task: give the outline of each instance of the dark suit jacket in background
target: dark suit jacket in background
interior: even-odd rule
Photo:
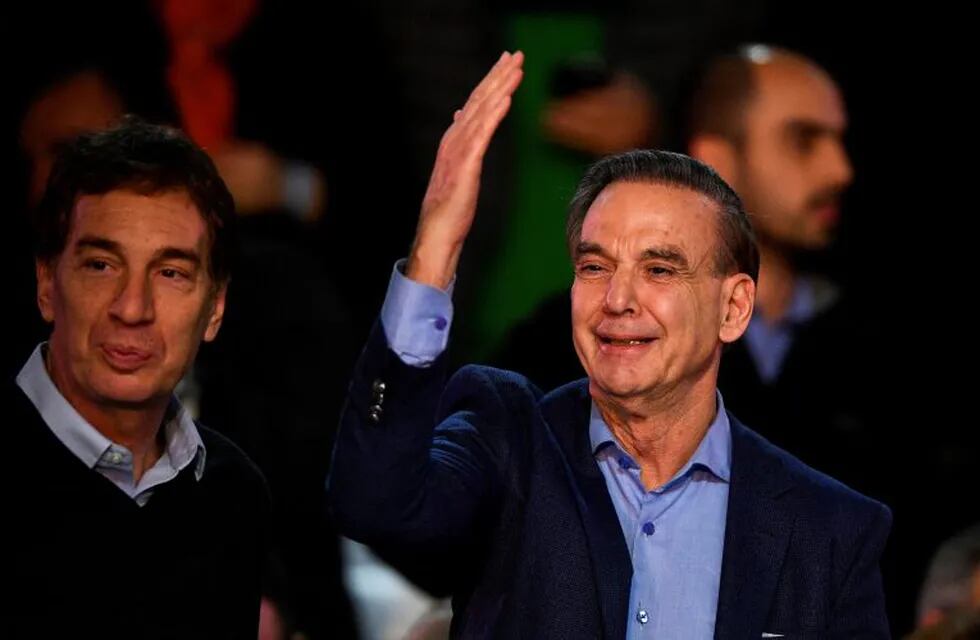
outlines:
[[[453,638],[624,638],[626,633],[632,566],[619,521],[589,443],[590,398],[586,381],[574,382],[544,396],[521,375],[483,367],[464,367],[446,385],[444,356],[428,368],[407,367],[387,347],[383,332],[377,324],[356,370],[335,451],[328,493],[341,531],[372,546],[422,586],[454,595]],[[792,637],[889,638],[878,563],[892,520],[888,509],[808,467],[772,445],[732,417],[732,471],[715,637],[721,640],[759,638],[764,631]]]

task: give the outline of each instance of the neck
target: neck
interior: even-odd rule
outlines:
[[[60,367],[53,366],[50,355],[46,360],[46,367],[53,382],[59,391],[85,420],[110,441],[127,449],[132,453],[134,482],[138,483],[145,471],[152,467],[162,455],[164,450],[164,435],[161,428],[168,404],[170,399],[161,399],[136,407],[109,405],[95,401],[82,393],[75,393]]]
[[[610,430],[624,449],[639,464],[643,486],[649,491],[665,484],[689,461],[700,444],[717,413],[715,376],[706,376],[692,387],[666,397],[626,401],[593,391],[593,399]]]
[[[760,275],[758,281],[756,300],[756,307],[765,319],[771,323],[777,322],[783,318],[788,310],[792,299],[797,277],[796,271],[789,257],[783,252],[763,244],[760,248]]]

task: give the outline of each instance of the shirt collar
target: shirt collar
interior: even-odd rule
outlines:
[[[730,482],[731,450],[731,441],[730,424],[721,393],[716,390],[717,406],[716,414],[693,455],[674,477],[683,477],[694,467],[706,469],[718,478],[726,482]],[[602,417],[595,402],[592,402],[589,430],[590,440],[594,456],[610,446],[614,446],[621,452],[628,457]]]
[[[56,387],[47,370],[44,357],[46,344],[42,343],[35,350],[16,378],[17,383],[34,405],[44,421],[58,439],[89,468],[95,468],[99,461],[114,444],[79,414]],[[195,476],[199,481],[203,475],[206,450],[195,424],[189,413],[174,396],[167,410],[163,424],[165,444],[171,463],[178,471],[195,462]]]

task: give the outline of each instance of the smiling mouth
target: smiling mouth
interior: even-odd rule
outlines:
[[[638,346],[651,343],[655,338],[614,338],[602,336],[598,336],[600,343],[606,345],[623,347],[634,346]]]

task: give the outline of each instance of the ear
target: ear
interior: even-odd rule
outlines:
[[[39,259],[35,261],[35,265],[37,284],[37,304],[43,318],[47,323],[53,323],[55,316],[54,300],[55,298],[55,279],[56,261],[45,261]]]
[[[226,297],[228,283],[226,282],[221,284],[213,295],[210,313],[203,338],[204,342],[210,342],[215,339],[221,326],[225,309]]]
[[[747,274],[739,273],[726,277],[723,283],[722,292],[721,319],[719,333],[719,339],[724,343],[731,343],[740,338],[747,328],[752,315],[756,290],[754,281]]]
[[[720,136],[711,134],[696,135],[690,142],[688,150],[690,156],[712,167],[728,184],[734,188],[738,178],[737,171],[738,164],[736,147],[729,139]]]

